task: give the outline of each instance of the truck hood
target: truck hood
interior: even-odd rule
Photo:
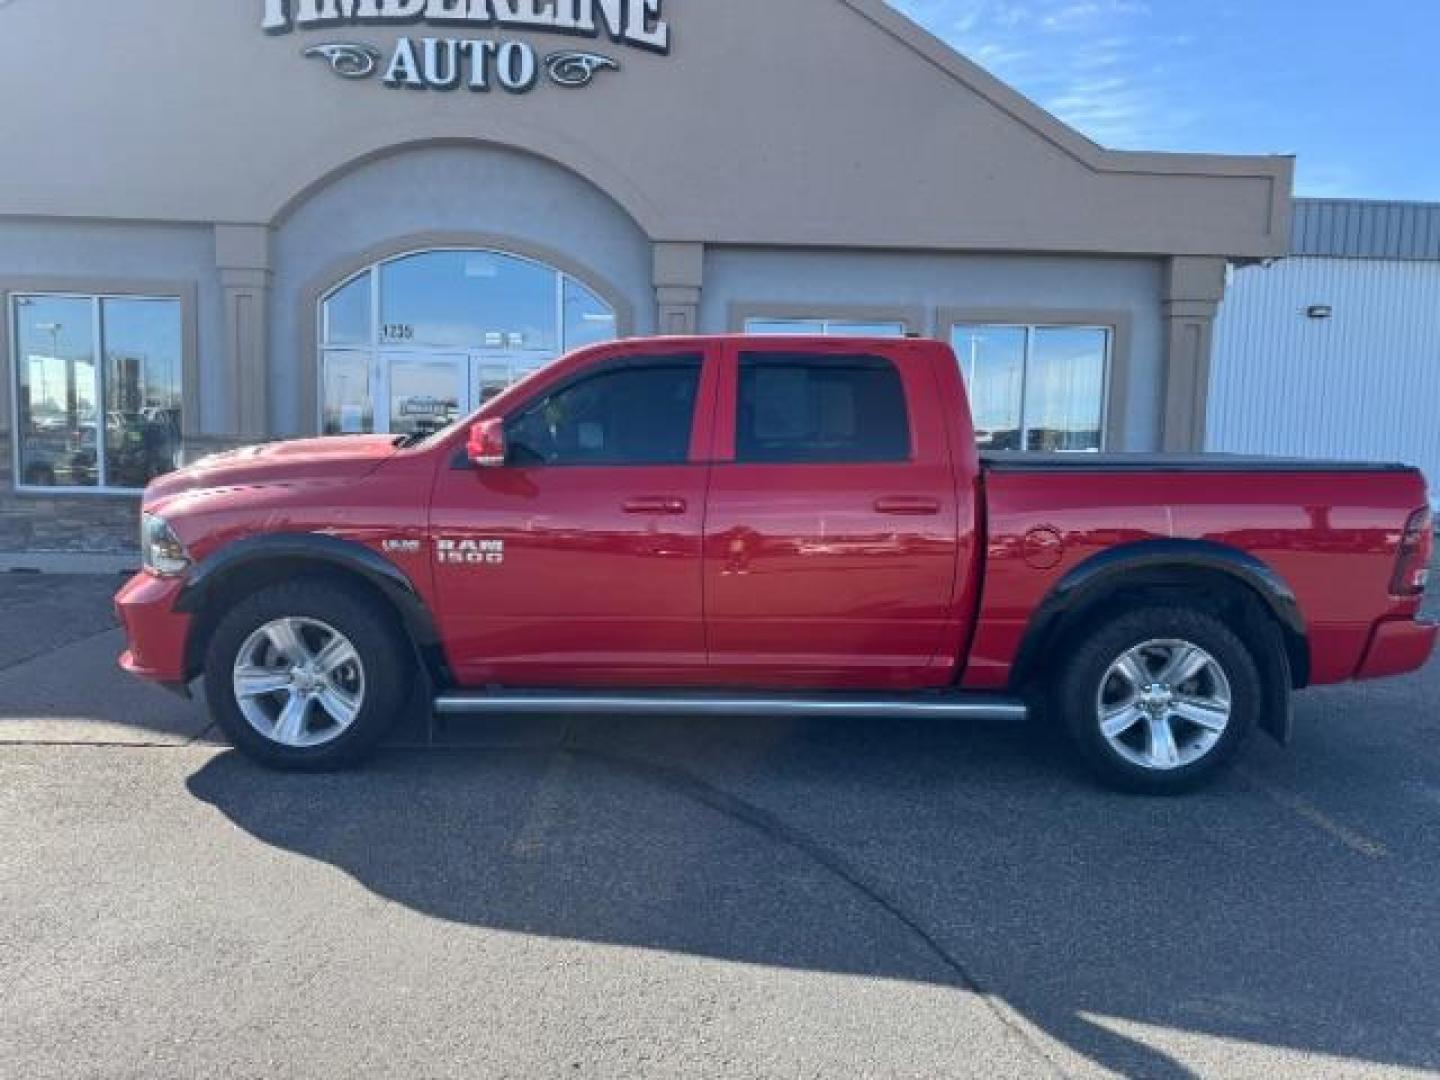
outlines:
[[[333,481],[354,480],[367,475],[398,451],[393,435],[362,435],[356,436],[315,438],[248,447],[205,457],[184,468],[154,481],[147,490],[146,503],[150,504],[184,493],[198,490],[320,480]]]

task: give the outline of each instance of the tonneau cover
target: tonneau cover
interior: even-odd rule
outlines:
[[[1027,453],[1006,451],[981,453],[981,463],[988,470],[1007,472],[1066,471],[1099,472],[1183,472],[1236,473],[1257,472],[1280,473],[1368,472],[1385,473],[1419,471],[1412,467],[1400,464],[1347,462],[1220,454],[1113,453]]]

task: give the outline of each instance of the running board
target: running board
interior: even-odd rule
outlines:
[[[904,694],[769,693],[667,692],[504,691],[500,692],[447,693],[435,699],[435,712],[441,716],[551,716],[560,714],[618,716],[777,718],[875,717],[914,719],[957,719],[981,721],[1022,721],[1029,711],[1021,699],[996,695],[935,692]]]

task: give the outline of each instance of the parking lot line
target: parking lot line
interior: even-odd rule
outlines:
[[[1296,793],[1265,781],[1249,769],[1241,767],[1238,772],[1244,780],[1278,805],[1288,810],[1302,820],[1324,832],[1355,853],[1373,860],[1385,859],[1390,855],[1388,848],[1382,843],[1336,821],[1320,809]]]

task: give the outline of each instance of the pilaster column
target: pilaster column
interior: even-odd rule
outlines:
[[[654,246],[654,280],[657,308],[657,332],[662,335],[693,335],[698,332],[704,270],[704,245],[699,243],[658,242]]]
[[[225,316],[225,344],[223,384],[226,388],[226,415],[231,434],[242,439],[265,439],[272,435],[269,414],[268,328],[271,280],[270,231],[266,225],[215,225],[216,264],[221,276]]]
[[[1214,321],[1225,292],[1227,262],[1221,257],[1180,256],[1170,259],[1165,276],[1164,313],[1166,328],[1165,376],[1162,424],[1162,448],[1168,452],[1201,452],[1205,445]]]

